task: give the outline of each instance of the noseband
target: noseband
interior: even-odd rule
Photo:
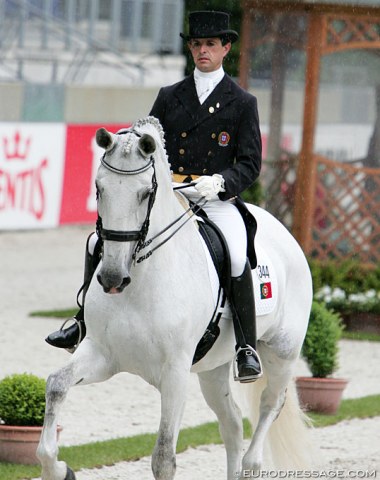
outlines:
[[[151,211],[154,205],[158,183],[157,185],[155,165],[153,154],[150,157],[148,163],[140,168],[131,170],[121,169],[111,166],[106,160],[106,151],[101,159],[101,164],[107,169],[115,173],[122,175],[137,175],[146,171],[151,167],[153,168],[152,181],[152,186],[150,190],[148,202],[147,213],[144,221],[140,230],[130,231],[122,231],[106,229],[103,227],[101,218],[98,214],[96,225],[96,232],[99,238],[110,241],[125,242],[137,241],[137,243],[134,255],[144,246],[146,237],[149,229]],[[134,130],[123,130],[117,133],[120,135],[127,133],[134,133],[136,136],[141,137],[140,133],[139,133]]]

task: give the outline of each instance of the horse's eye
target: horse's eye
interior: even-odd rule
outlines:
[[[151,192],[151,187],[146,187],[148,188],[144,188],[140,193],[139,191],[138,198],[140,203],[141,203],[148,198]]]

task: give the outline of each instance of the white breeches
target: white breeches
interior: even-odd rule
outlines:
[[[236,206],[230,201],[222,201],[218,199],[209,201],[202,207],[208,216],[221,230],[226,240],[229,249],[231,260],[231,273],[232,277],[239,277],[243,272],[247,258],[247,236],[245,224]],[[191,188],[180,190],[187,198],[194,202],[198,201],[200,197],[198,193],[195,189]]]

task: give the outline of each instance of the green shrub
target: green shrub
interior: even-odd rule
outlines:
[[[373,268],[369,268],[358,261],[352,260],[338,262],[338,261],[327,261],[322,262],[314,259],[309,259],[309,265],[312,273],[314,293],[318,292],[323,287],[328,286],[332,288],[340,288],[348,294],[368,291],[373,289],[379,291],[380,289],[380,267]]]
[[[0,382],[0,418],[6,425],[21,426],[39,426],[43,424],[45,405],[45,393],[46,381],[43,379],[31,374],[23,373],[25,374],[15,374],[3,378]]]
[[[333,373],[337,367],[338,342],[341,337],[343,329],[342,323],[339,315],[327,309],[325,305],[314,301],[312,307],[308,328],[302,349],[302,355],[308,364],[313,377],[323,378]]]

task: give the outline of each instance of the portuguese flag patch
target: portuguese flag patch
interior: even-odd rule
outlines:
[[[261,299],[267,299],[272,298],[272,291],[271,282],[266,282],[268,283],[261,283],[260,286],[260,293]]]

